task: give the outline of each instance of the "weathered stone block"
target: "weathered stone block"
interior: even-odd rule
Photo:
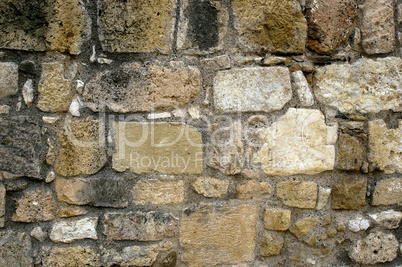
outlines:
[[[33,266],[32,258],[31,253],[31,241],[30,237],[26,234],[21,232],[14,232],[9,230],[9,231],[0,232],[0,266]]]
[[[394,11],[394,0],[369,0],[362,5],[363,17],[362,25],[361,27],[363,47],[366,53],[371,54],[387,53],[393,50],[395,43],[395,34]]]
[[[166,237],[170,237],[174,236],[176,223],[174,217],[171,215],[158,212],[149,212],[138,211],[130,213],[109,213],[105,214],[105,218],[103,223],[104,227],[104,233],[107,237],[108,240],[128,240],[151,241],[161,240]]]
[[[260,140],[263,144],[262,148],[254,155],[254,163],[257,164],[261,163],[261,168],[267,176],[288,176],[298,174],[306,174],[313,175],[324,171],[333,169],[335,161],[335,149],[334,145],[337,137],[337,126],[330,127],[326,125],[324,116],[319,110],[309,109],[298,109],[290,108],[287,113],[269,127],[261,129],[257,131]]]
[[[90,217],[90,218],[63,220],[55,222],[52,227],[51,232],[49,236],[52,241],[58,243],[70,243],[78,240],[87,239],[98,239],[96,229],[98,221],[98,217]]]
[[[136,173],[148,173],[154,171],[166,174],[198,174],[202,172],[203,166],[202,137],[195,127],[189,125],[174,123],[155,123],[119,122],[114,124],[115,137],[116,139],[115,152],[113,156],[113,168],[118,171],[122,172],[128,169]]]
[[[8,62],[0,63],[0,98],[1,98],[14,95],[18,92],[18,65],[14,63]]]
[[[370,203],[374,206],[385,205],[399,204],[398,205],[402,206],[402,178],[389,178],[391,179],[387,179],[379,181],[376,186],[373,194],[372,203]]]
[[[337,168],[341,170],[354,171],[359,171],[363,163],[363,151],[358,140],[355,138],[347,134],[340,134],[338,139],[337,152]]]
[[[0,118],[0,154],[2,155],[0,158],[0,169],[8,171],[18,175],[36,178],[41,178],[41,163],[43,162],[45,154],[42,143],[41,132],[39,123],[34,117],[17,116],[19,117],[12,117],[8,119],[4,118]]]
[[[99,72],[85,87],[82,95],[86,105],[94,111],[99,111],[103,104],[113,111],[120,112],[151,111],[155,109],[170,109],[185,105],[190,103],[192,99],[198,95],[201,89],[201,74],[197,67],[189,66],[185,66],[182,61],[172,61],[168,64],[163,64],[159,62],[152,63],[148,66],[144,66],[136,63],[125,65],[120,69],[109,71]]]
[[[291,216],[291,212],[290,210],[270,209],[266,209],[264,217],[265,228],[268,230],[281,231],[285,231],[289,228]]]
[[[248,1],[236,0],[232,0],[232,7],[235,19],[234,25],[240,36],[240,43],[247,48],[254,50],[264,49],[272,53],[303,53],[305,50],[305,45],[307,37],[307,23],[300,6],[299,1],[295,0],[266,0],[262,1],[256,0]]]
[[[268,112],[281,109],[292,97],[292,91],[291,87],[290,74],[288,69],[284,67],[270,67],[268,68],[256,67],[250,68],[234,69],[218,72],[214,80],[214,95],[215,107],[222,112],[244,112],[261,111]]]
[[[331,207],[334,209],[348,209],[357,210],[361,208],[366,205],[367,178],[339,178],[336,184],[333,186],[331,196],[332,194],[332,198]]]
[[[375,60],[369,59],[360,59],[351,64],[333,64],[318,68],[314,76],[315,82],[314,92],[318,101],[324,104],[338,109],[343,113],[377,113],[383,110],[387,110],[391,109],[395,111],[401,110],[401,103],[399,100],[402,93],[394,88],[401,88],[402,84],[402,59],[393,57],[379,58]]]
[[[293,234],[298,238],[304,237],[305,236],[309,234],[313,230],[315,226],[319,224],[320,221],[316,218],[307,218],[297,222],[289,228],[289,231]]]
[[[64,204],[64,206],[62,203],[58,203],[58,206],[57,217],[64,218],[78,216],[87,214],[87,210],[82,207],[78,206]]]
[[[311,208],[309,209],[315,208],[317,200],[318,191],[318,187],[316,183],[312,182],[292,181],[285,181],[277,184],[277,196],[285,205],[293,207],[302,208]]]
[[[98,15],[99,38],[101,42],[103,50],[110,52],[157,52],[155,51],[168,52],[171,48],[173,38],[173,34],[176,17],[176,0],[137,0],[121,1],[117,0],[109,1],[103,0],[98,2]]]
[[[132,191],[132,193],[135,203],[141,205],[154,204],[152,205],[173,204],[181,204],[184,200],[184,185],[183,181],[160,181],[145,180],[141,181],[138,181]]]
[[[228,180],[224,180],[212,178],[198,178],[192,185],[194,189],[197,193],[202,195],[205,197],[222,197],[226,195],[228,191],[229,186],[229,182]]]
[[[92,179],[56,179],[55,188],[58,200],[69,204],[78,205],[91,205],[99,207],[106,207],[123,208],[128,205],[128,189],[125,181],[121,179],[103,178],[94,178]]]
[[[186,250],[181,260],[191,266],[199,266],[223,264],[233,264],[245,261],[253,261],[254,255],[256,232],[255,228],[256,224],[258,207],[249,205],[233,206],[235,207],[224,206],[219,208],[208,204],[200,207],[191,208],[184,210],[181,221],[180,236],[180,244]]]
[[[33,192],[26,192],[21,199],[16,201],[15,206],[15,212],[12,217],[12,221],[19,222],[26,222],[47,221],[51,220],[55,218],[55,203],[52,191],[38,189]]]
[[[43,261],[43,267],[54,267],[77,266],[99,266],[99,257],[94,249],[90,247],[82,246],[76,246],[72,247],[52,247],[47,255],[42,255]]]
[[[279,255],[284,243],[284,239],[282,235],[276,234],[264,234],[262,244],[261,242],[260,251],[260,255],[267,257],[272,256]]]
[[[237,186],[236,191],[237,197],[241,200],[265,201],[271,197],[272,186],[268,183],[264,182],[248,181],[243,181]]]
[[[291,73],[291,74],[293,85],[298,95],[299,100],[303,106],[312,106],[314,103],[314,97],[312,93],[312,91],[302,71],[298,70]]]
[[[71,120],[66,123],[62,129],[59,136],[61,148],[56,163],[56,172],[62,176],[76,176],[80,174],[93,174],[99,171],[107,161],[104,141],[100,133],[102,133],[101,125],[98,120],[94,120],[91,116],[87,118],[82,120]]]
[[[355,20],[358,14],[358,8],[354,0],[308,0],[306,6],[307,14],[306,14],[308,26],[308,48],[320,54],[332,54],[336,52],[340,46],[346,44],[353,30]]]
[[[383,211],[379,213],[373,214],[369,214],[369,215],[376,223],[377,224],[388,229],[395,229],[399,227],[399,224],[402,218],[402,212],[398,212],[393,210],[389,210],[387,211]]]

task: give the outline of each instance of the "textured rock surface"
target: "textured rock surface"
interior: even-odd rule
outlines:
[[[376,186],[373,194],[372,203],[370,203],[374,206],[385,205],[390,205],[395,204],[402,205],[402,178],[390,178],[392,179],[387,179],[379,181]]]
[[[387,53],[392,51],[395,44],[395,35],[394,12],[393,0],[368,0],[362,5],[363,17],[362,25],[361,27],[363,48],[366,53],[370,54]]]
[[[355,138],[347,134],[339,134],[338,140],[337,151],[337,169],[349,171],[359,171],[363,163],[363,151],[358,140]]]
[[[47,237],[47,233],[43,231],[41,227],[39,226],[37,227],[36,227],[31,231],[30,235],[38,240],[38,241],[43,242],[44,242]]]
[[[70,80],[65,78],[64,73],[64,67],[62,63],[44,63],[42,66],[42,74],[41,79],[38,86],[39,98],[38,102],[37,107],[43,111],[49,112],[63,112],[68,111],[69,106],[72,99],[72,95],[71,88],[72,84]]]
[[[107,237],[108,240],[128,240],[151,241],[161,240],[166,237],[172,237],[175,233],[175,220],[172,215],[158,212],[149,212],[137,211],[130,213],[106,213],[103,224],[104,226],[104,233]]]
[[[124,112],[147,111],[164,108],[172,109],[172,107],[187,105],[194,97],[198,95],[201,89],[201,77],[200,72],[196,67],[190,66],[185,66],[183,62],[179,61],[172,61],[164,65],[159,62],[155,62],[145,67],[137,63],[125,65],[119,69],[100,72],[86,85],[83,94],[83,99],[92,110],[99,111],[102,105],[106,105],[110,110],[117,112]]]
[[[98,239],[96,229],[98,221],[98,218],[94,217],[88,217],[90,218],[77,219],[73,219],[69,220],[67,219],[58,221],[53,224],[50,235],[49,236],[52,241],[58,243],[70,243],[78,240],[87,239]]]
[[[236,192],[238,199],[243,200],[265,201],[271,197],[272,186],[268,183],[264,182],[248,181],[243,181],[237,186],[236,191]]]
[[[6,196],[6,187],[5,189],[4,185],[0,185],[0,228],[3,228],[4,226],[5,220],[4,215],[5,217],[6,200],[5,198]]]
[[[15,212],[12,217],[12,221],[19,222],[26,222],[47,221],[51,220],[55,218],[55,203],[52,191],[46,190],[37,189],[36,191],[30,192],[26,192],[21,199],[16,201],[15,206]]]
[[[151,124],[147,123],[125,122],[117,122],[114,126],[116,141],[115,152],[113,158],[113,168],[121,172],[127,169],[136,173],[147,173],[154,171],[166,174],[197,174],[202,172],[203,166],[202,140],[201,133],[194,127],[189,125],[174,123],[159,123]]]
[[[98,266],[98,256],[95,250],[90,247],[84,246],[76,246],[72,247],[52,247],[47,255],[42,256],[43,260],[43,266],[48,267],[53,267],[76,266]]]
[[[369,147],[370,151],[369,155],[369,159],[373,166],[374,167],[386,173],[402,173],[402,161],[401,157],[402,149],[401,150],[400,145],[402,138],[401,125],[396,129],[389,129],[383,120],[377,120],[368,122],[369,128]]]
[[[292,97],[292,91],[291,87],[290,74],[288,69],[283,67],[272,67],[268,68],[255,67],[251,68],[235,69],[218,72],[214,80],[214,95],[215,107],[222,112],[242,112],[261,111],[268,112],[281,109]]]
[[[34,117],[16,116],[9,118],[0,118],[0,152],[2,156],[0,158],[0,169],[24,176],[26,176],[41,179],[41,163],[44,159],[44,148],[41,143],[42,143],[41,131],[40,130],[39,123]]]
[[[316,209],[319,210],[323,209],[326,205],[327,204],[332,191],[331,188],[326,188],[319,186],[318,193],[317,204]]]
[[[335,154],[336,131],[337,127],[332,127],[326,126],[324,117],[319,110],[307,109],[298,109],[290,108],[287,113],[269,127],[258,131],[260,141],[263,142],[262,148],[255,154],[254,163],[261,163],[261,168],[267,176],[285,176],[297,174],[308,174],[313,175],[334,168]]]
[[[57,217],[63,218],[72,217],[76,216],[83,215],[87,214],[87,210],[84,208],[77,206],[67,205],[63,205],[61,202],[60,204],[59,202],[58,207]]]
[[[398,242],[393,234],[387,234],[380,232],[376,232],[370,234],[365,238],[356,242],[353,246],[349,254],[352,260],[357,263],[370,265],[387,262],[394,260],[397,256],[398,246]]]
[[[291,75],[293,83],[294,88],[295,88],[298,95],[299,100],[303,106],[312,106],[314,103],[314,97],[311,90],[309,85],[302,71],[298,70],[299,71],[292,72]]]
[[[1,98],[14,95],[18,92],[18,65],[14,63],[8,62],[0,63],[0,98]]]
[[[355,20],[358,14],[358,9],[354,0],[308,0],[306,7],[307,12],[306,16],[308,25],[308,48],[320,54],[333,54],[338,50],[340,46],[346,44],[353,30]]]
[[[331,207],[334,209],[350,209],[357,210],[361,208],[366,205],[367,178],[339,178],[336,184],[333,186],[331,196],[332,194],[332,198]]]
[[[377,113],[383,110],[387,110],[391,109],[397,111],[401,109],[400,96],[401,98],[401,91],[395,88],[401,88],[402,84],[402,59],[393,57],[370,59],[360,59],[351,64],[334,64],[318,68],[315,74],[315,83],[314,92],[318,101],[324,104],[338,109],[343,113]]]
[[[297,222],[289,228],[289,231],[293,234],[298,238],[300,238],[307,235],[312,231],[315,226],[319,224],[320,221],[316,218],[307,218]]]
[[[369,215],[376,223],[377,224],[388,229],[395,229],[399,227],[399,224],[402,218],[402,212],[391,210],[387,210],[389,211],[384,211],[379,213],[373,214],[369,214]]]
[[[91,116],[82,120],[71,120],[66,123],[62,129],[59,137],[61,148],[56,163],[56,170],[58,175],[65,176],[76,176],[80,174],[93,174],[99,171],[103,167],[106,162],[106,153],[102,138],[100,138],[101,125],[98,120],[94,120]]]
[[[235,17],[235,27],[239,33],[241,45],[254,50],[265,49],[269,52],[274,53],[303,53],[305,50],[305,46],[307,34],[307,22],[303,15],[299,2],[295,0],[267,0],[261,1],[255,0],[249,1],[233,0],[232,3],[233,12]]]
[[[317,200],[318,191],[318,187],[316,183],[312,182],[292,181],[284,181],[286,182],[281,182],[277,184],[277,196],[285,205],[293,207],[304,208],[315,208]]]
[[[31,255],[31,242],[30,238],[27,234],[20,232],[15,232],[8,230],[10,231],[6,231],[0,232],[0,266],[32,266],[33,263]]]
[[[284,243],[284,239],[281,235],[275,234],[265,234],[261,243],[260,250],[260,255],[264,256],[265,257],[274,256],[280,254],[280,252],[282,248]]]
[[[349,221],[347,227],[348,225],[348,229],[353,232],[365,231],[366,230],[370,227],[370,223],[369,220],[366,219],[360,216],[356,218]]]
[[[190,208],[184,211],[181,221],[180,236],[180,244],[185,250],[182,260],[190,266],[198,266],[224,264],[233,264],[245,261],[249,261],[253,259],[253,254],[255,246],[256,231],[255,228],[258,208],[255,206],[245,205],[229,207],[230,206],[216,207],[209,204],[198,207]]]
[[[281,231],[285,231],[289,228],[291,216],[291,212],[290,210],[270,209],[266,209],[264,217],[265,229],[270,230]]]
[[[122,179],[102,178],[96,178],[92,179],[57,179],[55,185],[55,189],[58,201],[65,202],[69,204],[80,205],[91,205],[99,207],[109,207],[122,208],[128,206],[128,189],[126,188],[126,184]]]
[[[135,187],[133,189],[132,193],[135,203],[141,205],[151,204],[155,205],[168,204],[181,204],[184,200],[184,185],[183,181],[150,181],[144,180],[136,183]]]
[[[166,52],[170,49],[173,38],[173,33],[175,21],[176,4],[176,0],[131,0],[122,2],[118,0],[109,1],[103,0],[98,2],[98,6],[99,18],[98,16],[99,36],[103,50],[111,52],[148,52],[159,51]]]
[[[222,197],[226,195],[228,191],[229,184],[229,180],[222,180],[214,178],[209,178],[205,177],[207,178],[198,178],[192,185],[194,189],[197,193],[209,198],[212,197]]]

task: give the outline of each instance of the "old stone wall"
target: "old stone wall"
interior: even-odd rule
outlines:
[[[0,266],[255,266],[402,266],[402,231],[399,225],[402,218],[402,0],[9,0],[0,1]]]

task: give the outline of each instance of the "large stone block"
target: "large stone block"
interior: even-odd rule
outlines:
[[[245,261],[249,261],[253,260],[254,256],[256,233],[255,227],[257,218],[258,207],[249,205],[215,207],[208,204],[197,207],[191,208],[184,210],[181,221],[180,238],[181,245],[185,250],[182,260],[190,266],[199,266],[223,264],[233,264]]]
[[[399,204],[398,205],[402,206],[402,178],[389,178],[391,179],[387,179],[379,181],[376,186],[373,194],[372,203],[370,203],[374,206],[385,205]]]
[[[14,95],[18,92],[18,65],[14,63],[8,62],[0,63],[0,98],[1,98]]]
[[[291,181],[285,181],[277,184],[277,196],[285,205],[293,207],[302,208],[311,208],[309,209],[315,208],[317,200],[318,192],[318,188],[317,184],[313,182]]]
[[[337,127],[333,126],[331,127],[326,125],[324,116],[319,110],[309,109],[298,109],[290,108],[287,113],[269,127],[260,129],[257,132],[260,140],[263,144],[262,148],[254,155],[254,163],[257,164],[261,163],[261,168],[267,176],[288,176],[298,174],[306,174],[313,175],[325,171],[334,169],[335,159],[335,144],[337,136]]]
[[[42,143],[41,130],[38,122],[34,117],[18,116],[19,117],[4,118],[0,118],[0,154],[2,155],[0,158],[0,169],[8,171],[19,175],[42,179],[41,172],[41,165],[45,157],[44,147]]]
[[[103,138],[100,134],[102,131],[100,122],[98,120],[94,120],[91,116],[82,120],[69,120],[62,129],[59,136],[61,148],[56,163],[56,170],[59,175],[64,176],[76,176],[80,174],[93,174],[99,171],[103,167],[107,160],[106,155],[105,146]]]
[[[98,239],[96,229],[98,221],[98,217],[88,217],[90,218],[74,219],[70,219],[72,220],[67,219],[58,221],[53,224],[50,235],[49,236],[52,241],[58,243],[70,243],[78,240],[87,239],[94,239],[94,240]]]
[[[150,180],[148,181],[144,180],[142,181],[138,181],[132,191],[132,193],[135,203],[141,205],[154,204],[152,205],[173,204],[181,204],[184,200],[184,185],[183,181],[154,181]]]
[[[70,267],[77,266],[99,266],[99,257],[94,249],[90,247],[84,246],[75,246],[73,247],[52,247],[49,252],[42,256],[43,262],[43,267],[61,267],[72,266]]]
[[[183,106],[190,103],[192,99],[198,95],[201,89],[201,74],[197,67],[189,66],[185,66],[183,62],[179,61],[173,61],[168,64],[163,64],[159,62],[154,62],[147,66],[143,66],[138,63],[124,65],[121,69],[111,70],[97,73],[95,77],[85,86],[82,96],[88,107],[95,111],[99,111],[103,105],[116,112],[124,112],[151,111],[155,109],[172,109],[178,106]]]
[[[331,207],[334,209],[350,209],[357,210],[361,208],[366,205],[367,180],[367,178],[340,178],[332,189],[331,193],[332,197]]]
[[[126,1],[114,0],[102,0],[98,2],[98,15],[99,38],[101,42],[103,50],[110,52],[157,52],[155,51],[167,52],[171,49],[173,38],[173,34],[176,17],[176,0],[130,0]]]
[[[260,251],[260,255],[264,256],[265,257],[274,256],[280,254],[280,252],[284,244],[284,239],[282,235],[272,233],[270,234],[264,234],[262,244],[261,242]]]
[[[104,226],[104,233],[107,237],[108,240],[127,240],[150,241],[155,241],[174,236],[176,223],[174,217],[171,215],[158,212],[152,212],[135,211],[137,212],[125,213],[106,213],[103,224]]]
[[[249,68],[235,69],[218,72],[214,80],[214,100],[215,106],[219,111],[226,112],[246,112],[261,111],[268,112],[281,109],[292,97],[291,83],[289,70],[284,67],[272,67],[268,68],[256,67]]]
[[[121,172],[127,169],[136,173],[148,173],[154,171],[166,174],[198,174],[202,172],[203,166],[202,137],[195,127],[189,125],[174,123],[157,123],[119,122],[114,124],[114,128],[116,141],[115,146],[115,152],[113,158],[113,168]]]
[[[33,263],[31,254],[31,250],[32,246],[30,237],[26,234],[21,232],[14,232],[9,230],[9,231],[0,232],[0,266],[33,266]]]
[[[21,199],[16,201],[16,205],[15,212],[12,217],[12,221],[19,222],[26,222],[47,221],[51,220],[55,218],[55,203],[52,192],[53,191],[47,190],[36,189],[38,190],[31,192],[26,192]]]
[[[307,23],[302,11],[298,0],[254,0],[248,1],[236,0],[232,0],[232,7],[234,15],[234,25],[240,36],[240,43],[247,48],[257,51],[261,49],[273,53],[304,53],[305,47],[307,36]]]
[[[315,95],[318,101],[324,104],[338,109],[343,113],[377,113],[383,110],[390,110],[398,111],[402,109],[400,100],[402,93],[394,88],[402,88],[402,59],[393,57],[370,59],[360,59],[351,64],[333,64],[318,68],[315,74],[315,85],[314,89]]]

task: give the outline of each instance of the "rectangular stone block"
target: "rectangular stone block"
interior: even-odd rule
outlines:
[[[11,96],[16,94],[18,90],[18,65],[14,63],[8,62],[0,63],[0,98]]]
[[[293,181],[285,181],[277,184],[277,196],[285,205],[293,207],[302,208],[312,209],[316,207],[317,198],[318,194],[318,188],[317,184],[313,182]]]
[[[132,191],[132,193],[135,203],[141,205],[154,204],[152,205],[174,204],[178,204],[184,202],[184,185],[183,181],[157,181],[146,180],[137,182],[135,186]]]
[[[174,218],[172,215],[153,211],[149,212],[141,211],[137,211],[129,213],[106,213],[103,224],[104,226],[104,233],[107,237],[108,240],[127,240],[150,241],[155,241],[174,236],[176,223]]]
[[[45,255],[42,255],[43,263],[42,261],[44,267],[55,267],[78,266],[99,266],[99,257],[95,250],[88,246],[74,246],[72,247],[52,247],[48,253],[42,253]]]
[[[36,189],[35,191],[29,192],[25,192],[24,196],[20,199],[16,201],[15,207],[15,211],[12,217],[12,221],[17,222],[26,222],[48,221],[54,219],[55,215],[56,209],[52,191],[48,190]]]
[[[96,229],[98,221],[98,217],[88,217],[90,218],[75,219],[69,220],[67,219],[55,222],[53,225],[49,236],[52,241],[58,243],[70,243],[78,240],[87,239],[94,239],[94,240],[98,239]]]
[[[391,205],[396,204],[400,206],[402,206],[402,178],[398,177],[400,178],[395,178],[385,179],[378,182],[375,188],[373,195],[372,203],[370,203],[374,206],[385,205]]]
[[[32,249],[31,239],[26,233],[20,232],[16,232],[9,230],[0,232],[0,266],[33,266],[32,253],[31,249]]]
[[[166,174],[198,174],[202,172],[203,164],[202,135],[195,127],[189,125],[174,123],[149,123],[127,122],[119,122],[114,124],[115,138],[115,152],[113,156],[113,168],[118,171],[122,172],[128,169],[133,172],[138,173],[148,173],[154,171]]]
[[[185,250],[182,260],[190,266],[204,266],[224,264],[234,264],[246,261],[250,261],[254,259],[256,232],[255,228],[258,215],[258,207],[249,205],[215,207],[209,204],[203,205],[186,209],[183,213],[181,222],[180,237],[180,244]]]

